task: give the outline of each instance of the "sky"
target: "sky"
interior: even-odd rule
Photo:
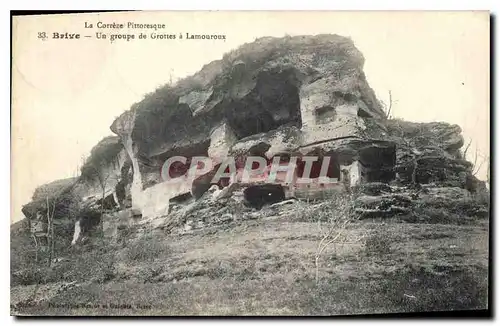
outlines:
[[[468,158],[473,161],[477,151],[479,163],[485,161],[477,176],[485,180],[489,156],[490,86],[489,14],[484,12],[233,12],[140,12],[16,17],[13,24],[13,63],[11,181],[11,223],[22,218],[21,206],[28,203],[36,186],[58,179],[76,176],[83,160],[98,141],[112,133],[109,128],[114,119],[149,92],[166,83],[196,73],[205,64],[222,58],[223,54],[243,44],[264,36],[307,35],[331,33],[350,37],[365,57],[364,70],[368,81],[379,99],[388,102],[391,91],[393,116],[415,122],[443,121],[460,125],[467,144],[471,140]],[[122,40],[96,39],[95,32],[127,34],[146,33],[149,37],[152,31],[126,29],[122,30],[85,29],[85,21],[95,25],[99,22],[165,24],[167,28],[156,33],[226,34],[226,40]],[[38,39],[39,32],[82,33],[82,39]]]

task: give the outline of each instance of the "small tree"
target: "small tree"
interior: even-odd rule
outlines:
[[[410,158],[406,164],[407,167],[411,166],[411,185],[415,187],[417,184],[417,172],[419,167],[418,164],[418,158],[421,153],[415,149],[415,144],[407,134],[404,129],[400,122],[396,120],[395,126],[398,131],[399,135],[398,135],[402,142],[404,146],[406,152]]]
[[[54,216],[57,202],[57,198],[52,199],[52,211],[49,199],[48,196],[46,200],[47,206],[47,220],[48,226],[47,231],[47,235],[49,251],[48,265],[50,268],[54,254],[55,239],[54,236]]]
[[[482,167],[485,161],[487,161],[488,163],[488,169],[487,173],[489,173],[489,161],[490,161],[489,156],[486,156],[479,154],[479,151],[476,145],[476,148],[473,165],[472,168],[472,175],[476,176],[478,174]],[[480,162],[478,162],[478,158],[481,158]]]
[[[466,157],[468,150],[469,149],[472,142],[472,138],[471,138],[465,148],[462,155],[465,160],[466,158]]]
[[[392,114],[393,103],[392,94],[391,90],[388,91],[389,97],[389,104],[387,104],[383,101],[381,100],[382,109],[384,112],[387,119],[391,119],[392,117],[391,112]]]
[[[315,276],[316,284],[319,284],[319,279],[320,259],[325,250],[331,245],[357,243],[364,237],[364,235],[353,237],[349,234],[349,227],[359,219],[353,214],[353,194],[347,194],[345,195],[339,195],[333,199],[329,205],[329,209],[323,209],[318,212],[318,227],[321,235],[321,239],[317,247],[315,255]]]
[[[56,236],[55,225],[56,216],[61,217],[65,216],[69,218],[73,218],[78,215],[79,207],[78,201],[81,199],[73,193],[73,189],[74,183],[61,192],[54,194],[51,198],[48,196],[46,197],[47,219],[47,235],[49,254],[49,267],[55,255]]]
[[[487,179],[488,189],[491,189],[490,178],[490,160],[488,156],[488,160],[487,175]]]
[[[48,251],[48,258],[47,263],[49,267],[51,266],[52,258],[54,255],[55,240],[54,233],[54,219],[58,197],[49,198],[49,196],[46,196],[45,204],[41,207],[46,209],[45,218],[41,212],[37,210],[35,222],[30,220],[29,221],[31,235],[34,240],[35,246],[35,263],[38,264],[38,257],[40,248],[47,248],[43,251]],[[46,246],[39,247],[39,238],[45,238],[46,242]]]
[[[91,164],[86,166],[86,174],[92,178],[93,180],[97,180],[101,191],[100,219],[99,226],[103,237],[104,233],[103,219],[104,213],[104,200],[106,196],[106,190],[110,176],[110,173],[107,172],[106,166],[103,164]]]
[[[475,150],[472,163],[472,167],[471,174],[475,176],[478,174],[482,167],[485,162],[489,163],[488,164],[487,171],[487,180],[489,185],[489,171],[490,157],[486,155],[483,155],[479,153],[479,149],[476,142]],[[470,138],[470,139],[464,150],[462,155],[463,159],[467,159],[467,153],[469,149],[472,142],[472,138]],[[480,161],[477,160],[480,159]]]
[[[106,196],[106,190],[109,185],[109,180],[112,174],[110,169],[116,162],[118,156],[124,147],[118,136],[109,136],[104,138],[91,150],[91,154],[82,167],[80,179],[84,182],[89,183],[97,182],[101,192],[101,200],[102,202],[100,210],[100,228],[103,233],[104,229],[103,224],[104,206],[104,200]]]

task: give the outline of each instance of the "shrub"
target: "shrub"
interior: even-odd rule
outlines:
[[[365,240],[365,252],[370,255],[374,255],[382,257],[388,253],[391,249],[391,242],[390,238],[385,235],[381,232],[376,231],[369,236]]]
[[[146,236],[139,239],[128,245],[125,251],[126,259],[130,261],[151,261],[153,260],[162,254],[168,254],[171,252],[171,248],[167,244],[163,243],[160,239],[156,239],[150,236]]]
[[[30,267],[11,273],[11,286],[21,285],[25,285],[38,284],[44,283],[44,275],[39,267],[35,266],[30,266]]]
[[[357,219],[353,212],[353,202],[351,194],[342,194],[333,197],[326,206],[316,212],[318,224],[320,231],[320,235],[321,239],[318,244],[315,256],[316,273],[315,271],[316,284],[319,280],[320,258],[327,247],[332,244],[341,244],[358,242],[365,236],[363,235],[354,237],[348,230],[350,227]]]

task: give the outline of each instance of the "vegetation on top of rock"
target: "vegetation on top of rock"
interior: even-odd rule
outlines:
[[[463,146],[464,142],[461,132],[462,132],[461,127],[455,124],[454,125],[444,122],[438,122],[422,123],[406,121],[399,119],[389,119],[384,122],[390,137],[397,142],[405,141],[416,147],[437,147],[451,152],[459,149]]]
[[[37,211],[43,210],[44,214],[47,210],[47,204],[54,209],[54,214],[56,218],[63,216],[69,216],[68,212],[72,210],[73,207],[77,206],[77,200],[72,192],[74,186],[75,186],[79,178],[68,178],[54,181],[36,188],[31,201],[22,207],[22,212],[26,217],[31,219],[36,217]]]
[[[31,199],[35,201],[38,200],[44,200],[48,197],[50,198],[58,196],[68,190],[74,185],[78,178],[67,178],[65,179],[55,180],[55,181],[45,184],[36,188]]]
[[[90,155],[81,169],[81,175],[80,177],[82,181],[87,181],[94,180],[96,172],[100,169],[116,160],[117,156],[123,148],[123,144],[118,136],[109,136],[102,139],[91,151]]]
[[[303,35],[293,37],[288,35],[282,38],[274,37],[267,37],[257,38],[254,42],[246,43],[236,49],[225,54],[222,61],[227,65],[231,65],[240,60],[245,63],[252,63],[256,65],[262,64],[262,60],[269,60],[269,58],[278,58],[291,50],[315,48],[315,47],[330,43],[335,45],[331,50],[335,50],[331,55],[342,56],[354,56],[359,60],[362,65],[364,62],[364,58],[360,51],[353,52],[353,43],[350,38],[334,34],[322,34],[313,36]]]

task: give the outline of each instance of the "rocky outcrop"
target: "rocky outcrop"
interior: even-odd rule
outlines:
[[[440,186],[465,188],[473,182],[470,163],[462,159],[459,150],[463,143],[460,127],[443,123],[415,123],[387,119],[363,73],[364,58],[350,39],[335,35],[320,35],[278,38],[263,38],[245,45],[204,67],[198,73],[175,84],[163,87],[148,95],[113,122],[111,129],[120,136],[131,159],[134,178],[131,187],[133,206],[142,211],[144,216],[154,217],[168,214],[169,199],[191,190],[196,199],[211,187],[209,181],[216,171],[211,171],[191,184],[191,182],[170,184],[162,180],[160,173],[163,162],[171,156],[208,156],[214,161],[214,170],[229,154],[242,160],[251,155],[264,157],[269,160],[278,155],[299,156],[310,155],[331,156],[342,171],[337,177],[346,179],[349,186],[367,182],[396,182],[400,185],[433,184]],[[317,198],[315,189],[298,189],[286,192],[288,196],[304,196]]]
[[[32,201],[22,207],[22,212],[28,219],[32,219],[36,218],[37,212],[46,211],[47,207],[47,200],[51,205],[59,198],[68,197],[78,180],[77,178],[68,178],[51,182],[38,187],[35,190],[32,197]],[[65,213],[66,213],[67,207],[57,206],[57,215],[60,216]]]
[[[100,206],[104,209],[118,209],[118,207],[125,207],[126,195],[130,193],[128,164],[130,160],[119,137],[111,136],[103,139],[93,148],[90,155],[82,167],[80,176],[76,178],[71,178],[55,181],[37,188],[33,195],[32,201],[23,206],[22,210],[24,215],[30,220],[38,220],[47,226],[48,220],[48,213],[55,218],[55,233],[73,234],[73,245],[82,236],[98,225],[100,220]]]
[[[463,222],[469,222],[471,218],[483,218],[488,216],[489,212],[489,194],[483,197],[472,193],[466,189],[455,187],[436,186],[435,184],[428,184],[422,185],[418,188],[392,186],[380,183],[369,183],[357,188],[357,196],[354,202],[355,212],[360,218],[384,218],[399,217],[404,220],[413,221],[426,221],[430,222],[441,223],[445,221],[449,218],[463,217]]]
[[[440,122],[424,123],[414,123],[395,119],[384,121],[387,128],[387,138],[397,144],[395,169],[398,180],[404,184],[415,183],[425,184],[430,183],[436,183],[448,186],[465,187],[468,179],[471,174],[472,164],[464,159],[459,151],[463,144],[463,139],[460,126]]]
[[[254,148],[267,147],[264,154],[269,157],[285,152],[290,153],[311,145],[311,151],[325,142],[331,145],[337,141],[370,144],[372,140],[365,137],[366,119],[384,119],[384,114],[363,73],[364,58],[350,39],[336,35],[319,35],[278,38],[261,38],[225,55],[223,59],[204,66],[200,72],[173,85],[165,86],[150,94],[113,122],[111,129],[120,136],[131,159],[134,172],[134,180],[132,187],[134,205],[143,210],[150,204],[145,198],[144,192],[150,187],[158,187],[159,201],[166,202],[178,193],[169,193],[158,186],[162,181],[159,172],[161,165],[167,158],[177,155],[190,157],[200,155],[211,157],[215,161],[221,161],[230,153],[248,154]],[[160,214],[161,209],[150,214]]]
[[[237,214],[244,202],[258,208],[286,199],[322,200],[343,192],[356,194],[355,211],[364,217],[385,217],[409,214],[418,205],[442,198],[460,198],[463,203],[469,197],[458,194],[473,194],[482,189],[481,182],[472,175],[472,164],[466,161],[460,151],[463,141],[460,127],[442,122],[416,123],[387,118],[366,79],[363,70],[364,58],[351,39],[336,35],[319,35],[277,38],[265,37],[244,45],[202,68],[199,72],[176,83],[158,88],[117,118],[109,128],[118,136],[106,138],[96,146],[82,169],[82,174],[69,191],[83,202],[96,201],[103,207],[108,200],[123,209],[134,209],[144,219],[158,222],[165,219],[171,222],[190,216],[199,223],[205,219],[218,221],[218,215]],[[270,185],[262,180],[236,184],[227,178],[213,185],[211,179],[227,157],[235,158],[239,176],[247,156],[258,156],[269,163],[278,156],[285,160],[298,156],[297,168],[291,182],[279,178]],[[176,167],[175,173],[184,172],[194,156],[210,157],[213,169],[192,180],[163,180],[162,167],[165,161],[175,156],[187,157],[186,163]],[[296,184],[303,157],[311,155],[329,159],[327,176],[339,181],[333,185],[326,185],[319,180],[319,167],[313,166],[311,176],[315,183],[304,185]],[[100,181],[102,175],[106,176],[104,190]],[[224,205],[234,207],[230,213]],[[479,215],[484,213],[483,208],[478,208]]]

